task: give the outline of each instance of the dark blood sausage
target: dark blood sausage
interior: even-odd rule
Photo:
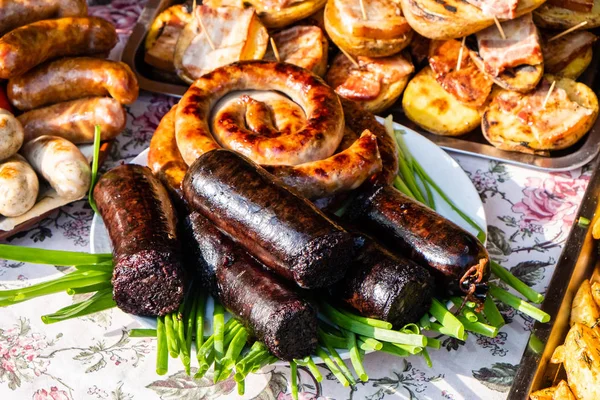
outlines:
[[[98,17],[71,17],[52,20],[44,20],[32,23],[16,29],[8,33],[0,38],[0,79],[9,79],[26,72],[45,61],[63,56],[88,55],[108,52],[115,46],[118,40],[115,28],[110,22]]]
[[[390,322],[397,328],[416,321],[429,309],[433,295],[434,284],[431,275],[421,266],[401,256],[393,254],[371,239],[367,239],[366,243],[359,251],[349,268],[344,279],[333,286],[331,290],[333,298],[342,302],[356,310],[361,315]]]
[[[393,251],[399,251],[423,266],[429,267],[440,288],[444,288],[449,295],[469,294],[474,298],[484,299],[488,289],[487,282],[490,274],[489,257],[486,250],[474,236],[432,210],[409,198],[390,186],[379,186],[363,192],[354,199],[346,217],[385,244]]]
[[[166,190],[148,168],[130,164],[119,166],[104,174],[95,186],[93,194],[100,214],[107,228],[112,242],[115,259],[115,264],[112,281],[113,285],[113,297],[120,309],[128,313],[151,316],[163,315],[176,310],[182,301],[184,292],[184,279],[177,236],[177,217]]]
[[[197,267],[205,285],[221,302],[259,340],[266,344],[271,353],[284,360],[303,358],[311,354],[317,343],[317,322],[316,309],[293,289],[284,284],[270,272],[263,268],[240,247],[223,234],[207,219],[198,212],[193,212],[185,219],[184,228],[186,240],[186,248],[193,256],[193,260],[189,260],[189,264]]]
[[[317,288],[329,286],[342,278],[355,252],[355,242],[353,236],[325,216],[310,202],[291,191],[262,168],[243,156],[228,150],[213,150],[199,157],[192,165],[185,176],[183,186],[184,195],[190,206],[211,220],[217,227],[243,246],[247,251],[280,276],[294,281],[302,288]]]

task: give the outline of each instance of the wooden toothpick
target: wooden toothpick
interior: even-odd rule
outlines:
[[[545,109],[547,103],[552,93],[556,83],[556,81],[553,81],[551,85],[543,103],[543,104],[542,108]]]
[[[556,35],[550,38],[548,41],[549,42],[553,41],[570,33],[581,28],[582,27],[588,24],[588,21],[582,21],[582,22],[568,29],[563,32]]]
[[[499,32],[503,40],[506,40],[506,36],[501,25],[500,21],[494,15],[494,21]]]
[[[205,27],[201,17],[200,15],[197,15],[197,19],[204,33],[209,44],[213,51],[216,49],[216,48]]]
[[[274,54],[277,61],[280,62],[281,62],[280,54],[279,53],[275,42],[273,38],[271,36],[270,38],[270,43],[273,49]]]
[[[353,63],[356,68],[360,68],[360,66],[358,62],[348,53],[343,49],[344,48],[339,47],[340,51]]]
[[[459,52],[457,65],[456,70],[459,71],[460,71],[462,62],[463,51],[464,49],[466,37],[463,37],[462,39],[461,46]]]
[[[365,7],[364,2],[363,0],[359,0],[359,2],[362,14],[363,19],[366,20],[368,19]]]
[[[193,0],[192,9],[192,11],[193,13],[196,8],[197,3],[196,0]]]

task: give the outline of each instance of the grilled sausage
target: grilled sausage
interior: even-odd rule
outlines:
[[[126,122],[126,112],[116,99],[101,97],[92,97],[64,102],[29,111],[17,117],[24,129],[26,142],[43,135],[50,135],[62,137],[74,143],[92,143],[94,139],[94,131],[95,125],[100,125],[101,140],[111,140],[124,130]]]
[[[489,257],[486,250],[475,237],[458,226],[425,206],[409,198],[390,186],[379,186],[370,190],[362,192],[353,200],[346,217],[388,246],[393,251],[402,253],[431,271],[435,278],[439,287],[444,289],[449,295],[461,295],[465,293],[476,298],[484,299],[488,289],[487,282],[490,274]]]
[[[184,295],[184,279],[177,233],[177,221],[174,209],[169,199],[167,191],[147,167],[129,164],[119,166],[104,174],[95,186],[93,194],[100,214],[107,228],[112,242],[115,264],[112,280],[113,286],[113,296],[118,306],[125,312],[140,315],[163,315],[175,311],[181,303]]]
[[[24,158],[17,154],[5,160],[0,162],[0,215],[8,217],[14,217],[22,215],[31,209],[34,205],[38,196],[39,186],[39,182],[37,176],[31,167]]]
[[[53,0],[5,0],[0,2],[0,36],[18,27],[34,22],[47,19],[56,18],[84,16],[87,15],[87,2],[84,0],[63,0],[59,1]]]
[[[60,59],[43,64],[24,74],[8,80],[7,94],[12,104],[17,108],[24,111],[42,107],[51,104],[92,96],[110,96],[122,104],[131,104],[137,99],[139,90],[136,76],[125,63],[89,57],[77,57]]]
[[[271,353],[284,360],[290,360],[306,357],[315,349],[317,342],[317,324],[316,309],[299,295],[297,291],[287,286],[260,265],[242,249],[223,234],[208,220],[198,212],[193,212],[185,219],[186,246],[194,256],[189,264],[197,267],[204,283],[214,296],[218,298],[225,307],[249,329],[256,338],[266,344]]]
[[[76,146],[67,140],[56,136],[42,136],[23,145],[22,153],[33,168],[37,173],[45,178],[58,195],[68,200],[77,200],[85,196],[89,188],[91,180],[91,172],[90,167],[86,158]]]
[[[334,298],[355,309],[361,315],[388,321],[398,328],[408,323],[417,321],[430,307],[434,287],[431,275],[423,268],[410,260],[398,255],[394,255],[371,239],[367,239],[366,243],[358,252],[357,257],[352,261],[345,278],[333,286],[331,291]]]
[[[303,288],[316,288],[328,286],[341,279],[355,251],[354,239],[351,235],[320,212],[312,203],[291,191],[266,171],[243,156],[228,150],[213,150],[199,157],[189,169],[183,183],[184,196],[191,207],[200,212],[257,258],[281,277],[294,281]]]
[[[106,20],[95,17],[85,17],[83,18],[64,18],[53,20],[45,20],[32,23],[9,32],[0,39],[0,79],[8,79],[24,73],[47,60],[63,56],[86,55],[107,52],[115,46],[118,39],[114,26]]]
[[[18,120],[8,111],[0,108],[0,161],[9,158],[18,152],[22,145],[24,140],[24,131],[22,126]]]

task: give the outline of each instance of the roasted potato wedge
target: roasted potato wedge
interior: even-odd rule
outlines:
[[[402,54],[397,54],[393,56],[382,58],[357,57],[356,61],[360,64],[358,68],[341,52],[334,59],[326,75],[326,81],[339,95],[362,104],[369,112],[378,113],[389,107],[398,100],[408,82],[410,75],[414,72],[414,68],[410,60]]]
[[[534,392],[530,394],[530,400],[553,400],[553,397],[557,390],[557,386],[542,389]]]
[[[496,90],[492,93],[492,101],[484,113],[482,120],[482,129],[484,137],[493,145],[501,149],[527,153],[544,154],[548,151],[562,149],[570,146],[579,140],[593,125],[598,115],[598,99],[592,90],[585,85],[566,78],[547,76],[533,93],[523,94],[514,91]],[[551,81],[556,81],[555,88],[548,96]]]
[[[430,67],[428,66],[423,69],[408,83],[403,96],[402,105],[406,116],[421,127],[433,133],[446,136],[458,136],[469,132],[476,128],[481,122],[481,114],[480,110],[466,106],[445,90],[436,80]]]
[[[569,331],[565,340],[565,357],[564,366],[567,374],[569,385],[573,394],[579,399],[588,400],[595,400],[600,399],[600,351],[600,338],[597,332],[580,323],[575,323]]]
[[[591,286],[591,288],[592,296],[599,309],[600,307],[600,283],[598,282],[594,282]]]
[[[591,286],[588,280],[583,281],[576,294],[573,300],[570,318],[570,324],[580,323],[594,329],[599,322],[600,312],[592,296]]]
[[[197,7],[195,11],[196,15],[185,27],[181,33],[175,49],[174,63],[177,73],[184,81],[191,83],[201,76],[219,67],[240,60],[262,59],[267,50],[269,34],[252,8],[244,9],[233,7],[225,7],[213,8],[203,5]],[[199,22],[201,20],[206,31],[202,29]]]
[[[401,0],[403,13],[413,29],[423,36],[433,39],[452,39],[467,36],[494,24],[494,19],[484,14],[476,7],[464,1],[458,0]],[[541,6],[546,0],[520,0],[516,12],[517,17],[525,14]]]
[[[540,390],[535,392],[530,395],[530,400],[576,400],[568,385],[566,381],[562,380],[557,385],[549,388]]]
[[[325,28],[330,38],[336,45],[352,55],[371,57],[386,57],[397,53],[404,49],[411,41],[413,32],[406,20],[402,15],[399,0],[387,0],[373,3],[382,7],[370,10],[370,2],[364,2],[368,12],[380,14],[378,19],[372,21],[353,18],[344,15],[345,11],[340,7],[351,8],[348,12],[356,13],[356,8],[359,3],[344,2],[343,0],[328,0],[325,8],[324,17]]]
[[[307,25],[305,26],[294,26],[271,35],[277,50],[277,57],[275,54],[275,49],[270,46],[267,51],[263,59],[271,61],[280,61],[294,64],[309,70],[322,77],[327,72],[328,50],[328,41],[324,33],[319,27]]]
[[[570,10],[546,3],[534,11],[533,15],[535,23],[541,28],[560,30],[564,30],[586,21],[585,29],[592,29],[600,26],[600,0],[595,0],[593,7],[591,12],[579,12]]]
[[[560,345],[562,346],[557,346],[552,355],[550,362],[554,364],[559,364],[564,362],[565,356],[565,349],[564,345]]]

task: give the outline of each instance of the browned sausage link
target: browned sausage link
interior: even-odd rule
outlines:
[[[8,79],[24,73],[47,60],[63,56],[86,55],[107,52],[115,46],[118,39],[115,27],[105,19],[94,17],[86,17],[84,18],[64,18],[53,20],[45,20],[32,23],[9,32],[0,39],[0,79]]]
[[[332,294],[334,299],[341,301],[358,311],[360,315],[388,321],[398,328],[418,320],[430,307],[434,287],[432,277],[426,270],[409,259],[391,253],[371,239],[367,239],[366,244],[359,250],[343,280],[332,286]]]
[[[21,115],[17,118],[23,126],[25,133],[25,142],[32,140],[38,136],[49,135],[62,137],[74,143],[91,143],[94,139],[94,125],[100,125],[102,140],[109,140],[114,138],[124,129],[126,121],[125,111],[119,102],[111,98],[95,97],[81,99],[57,104],[29,111]]]
[[[490,274],[489,257],[484,247],[474,236],[429,208],[409,198],[390,186],[384,186],[362,193],[353,200],[346,217],[384,243],[393,251],[400,252],[429,269],[436,279],[439,287],[444,289],[448,295],[461,295],[466,293],[471,297],[485,298],[488,289],[487,282]]]
[[[282,277],[294,281],[300,286],[306,288],[326,287],[342,278],[355,251],[354,237],[320,212],[312,203],[293,192],[262,168],[243,156],[228,150],[214,150],[200,156],[189,169],[183,184],[184,195],[191,207],[200,212],[267,266]]]
[[[19,109],[25,111],[56,103],[92,96],[110,96],[122,104],[131,104],[137,99],[139,90],[136,76],[125,63],[89,57],[77,57],[60,59],[43,64],[24,74],[8,80],[7,93],[12,104]]]
[[[311,354],[317,343],[317,321],[316,310],[310,303],[303,299],[297,291],[282,282],[223,234],[209,221],[197,212],[193,212],[185,220],[186,244],[185,249],[191,259],[186,260],[189,264],[197,267],[204,283],[204,287],[208,288],[236,318],[240,319],[256,338],[266,344],[271,353],[280,358],[287,360],[302,358]]]
[[[0,3],[0,35],[19,27],[37,21],[54,18],[73,17],[83,16],[87,15],[87,4],[86,0],[5,0]]]
[[[139,315],[164,315],[177,309],[183,299],[184,289],[183,271],[180,259],[180,249],[176,229],[177,222],[175,212],[165,189],[148,168],[130,164],[116,167],[107,173],[98,181],[93,194],[100,214],[107,228],[112,242],[115,264],[112,281],[113,285],[113,296],[118,305],[123,311]]]
[[[174,191],[181,199],[183,197],[181,186],[188,167],[181,155],[177,146],[175,135],[175,116],[177,105],[174,105],[171,109],[162,119],[157,128],[151,140],[148,156],[148,165],[153,172],[169,190]]]

